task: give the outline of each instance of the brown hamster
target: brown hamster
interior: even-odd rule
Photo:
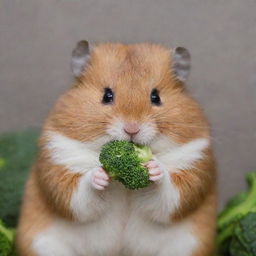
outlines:
[[[153,44],[102,44],[90,49],[86,41],[80,41],[73,52],[72,59],[72,68],[77,79],[73,87],[60,98],[46,120],[40,139],[39,153],[27,183],[17,234],[17,246],[21,256],[181,256],[211,256],[214,249],[216,202],[216,175],[208,124],[199,106],[189,95],[184,84],[190,70],[190,55],[185,48],[179,47],[172,50]],[[121,140],[130,140],[136,143],[150,145],[155,158],[147,164],[152,183],[146,188],[134,191],[126,189],[121,183],[111,180],[102,168],[98,159],[102,144],[114,139]]]

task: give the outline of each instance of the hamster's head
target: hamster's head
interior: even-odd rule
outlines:
[[[73,87],[59,99],[49,118],[47,125],[50,130],[54,130],[79,141],[92,141],[103,138],[105,142],[115,139],[132,141],[136,143],[149,145],[159,138],[165,139],[167,137],[173,141],[179,143],[188,141],[194,138],[207,136],[208,127],[199,106],[188,94],[184,84],[190,70],[190,55],[185,48],[179,47],[172,50],[153,44],[135,44],[131,45],[115,44],[101,44],[90,49],[87,41],[80,41],[72,53],[72,68],[77,80]]]

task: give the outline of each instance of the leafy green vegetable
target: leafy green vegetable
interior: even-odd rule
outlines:
[[[233,256],[247,256],[256,255],[256,254],[235,254],[239,244],[241,249],[242,242],[247,235],[247,231],[243,229],[245,227],[245,223],[248,223],[248,219],[252,221],[252,217],[249,218],[250,214],[256,213],[256,172],[248,173],[246,177],[248,185],[248,191],[243,192],[237,195],[229,201],[224,210],[219,214],[218,221],[218,232],[217,241],[219,253],[226,256],[232,255]],[[249,242],[248,242],[247,246],[250,246],[250,248],[254,248],[255,245]],[[254,215],[256,222],[256,217]]]
[[[38,136],[38,132],[34,130],[28,130],[23,132],[13,133],[8,133],[0,135],[0,159],[2,159],[1,163],[2,162],[0,170],[0,218],[5,222],[7,226],[14,227],[16,226],[24,185],[27,178],[28,172],[32,162],[35,157],[36,151],[36,143]]]
[[[152,159],[152,153],[149,147],[143,146],[139,146],[127,141],[117,141],[115,140],[103,145],[100,155],[99,159],[103,166],[110,176],[124,184],[125,187],[129,189],[137,189],[146,187],[150,184],[149,177],[148,169],[143,166],[143,162],[144,163]]]
[[[218,224],[218,228],[222,229],[226,225],[235,220],[239,219],[244,216],[250,211],[256,211],[256,172],[252,172],[246,175],[246,177],[249,188],[249,191],[237,196],[234,198],[232,200],[228,207],[227,206],[226,211],[219,215]]]
[[[230,252],[232,256],[255,256],[256,254],[256,213],[249,213],[238,222],[234,230],[234,232],[230,246]]]
[[[0,169],[2,169],[6,164],[6,162],[4,158],[0,158]]]
[[[10,256],[12,253],[13,252],[14,234],[15,233],[14,230],[8,229],[4,226],[3,222],[0,219],[0,255],[3,256]]]
[[[248,191],[244,191],[242,192],[241,192],[230,199],[229,200],[226,205],[226,210],[230,210],[229,209],[234,207],[238,205],[247,199],[248,195]],[[225,211],[224,210],[221,214],[221,215],[225,215]]]

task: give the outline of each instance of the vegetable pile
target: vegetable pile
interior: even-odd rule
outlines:
[[[136,145],[130,142],[126,141],[119,141],[115,140],[105,144],[102,148],[99,159],[109,176],[116,180],[120,181],[126,188],[131,189],[137,189],[146,187],[150,184],[149,177],[148,169],[142,165],[152,159],[152,153],[149,147]]]
[[[0,255],[3,256],[9,256],[13,255],[14,252],[13,251],[14,233],[14,231],[15,230],[6,228],[2,221],[0,221]]]
[[[246,177],[248,185],[248,190],[237,195],[229,201],[224,210],[219,214],[218,221],[218,230],[217,243],[220,256],[256,256],[256,172],[248,173]]]

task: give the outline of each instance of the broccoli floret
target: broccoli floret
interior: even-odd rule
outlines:
[[[145,146],[139,146],[127,141],[119,141],[115,140],[105,144],[102,148],[99,159],[109,176],[116,180],[120,181],[126,188],[131,189],[137,189],[146,187],[150,184],[149,177],[148,169],[143,166],[143,162],[144,163],[152,159],[152,153],[149,147]]]
[[[256,213],[249,213],[239,221],[238,222],[235,227],[234,232],[230,246],[230,252],[232,256],[255,256],[256,254]]]
[[[224,227],[228,225],[232,222],[244,216],[249,212],[252,211],[256,211],[256,172],[250,172],[252,173],[248,173],[246,177],[249,188],[249,192],[243,192],[230,200],[231,201],[227,204],[227,208],[219,215],[218,222],[218,228],[221,229],[226,228]]]
[[[0,221],[0,255],[3,256],[10,256],[13,251],[13,247],[14,231],[10,229],[8,229],[4,226],[3,222]]]
[[[252,212],[256,212],[256,172],[250,172],[246,177],[249,189],[245,192],[243,192],[237,195],[229,201],[225,209],[219,214],[218,219],[218,232],[217,243],[219,248],[219,252],[225,254],[231,253],[230,252],[231,241],[235,230],[240,220],[245,217]]]

